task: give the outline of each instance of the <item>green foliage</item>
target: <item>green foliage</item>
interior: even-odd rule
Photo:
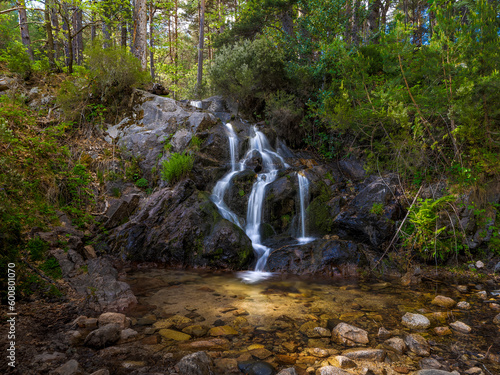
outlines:
[[[62,277],[62,271],[58,262],[56,258],[54,257],[49,257],[39,266],[40,270],[42,270],[45,274],[53,279],[61,279]]]
[[[268,39],[261,37],[252,41],[246,40],[222,48],[216,56],[209,70],[210,79],[216,92],[222,95],[231,97],[240,104],[242,110],[249,114],[257,110],[262,110],[266,94],[271,93],[280,87],[285,79],[285,74],[282,54]]]
[[[198,151],[203,143],[203,140],[196,136],[191,137],[190,146],[194,151]]]
[[[304,131],[300,126],[304,113],[303,109],[299,100],[293,94],[289,94],[281,90],[279,90],[274,93],[270,94],[266,100],[266,106],[265,113],[267,121],[274,125],[278,132],[278,136],[289,141],[293,145],[299,145],[305,136]]]
[[[135,184],[136,184],[137,187],[142,188],[147,188],[149,184],[147,180],[145,178],[141,178],[137,180]]]
[[[35,237],[35,238],[29,240],[26,246],[31,259],[34,261],[38,261],[43,259],[48,248],[48,244],[40,238],[39,237]]]
[[[169,160],[165,160],[162,162],[161,177],[164,180],[170,183],[175,183],[183,178],[192,170],[194,162],[194,158],[192,155],[186,154],[173,153]]]
[[[375,203],[377,202],[373,203],[371,210],[370,208],[370,213],[374,214],[375,215],[382,215],[384,212],[384,205],[381,203]]]
[[[58,96],[58,100],[68,119],[79,121],[77,123],[96,123],[101,126],[107,116],[114,119],[120,108],[126,105],[133,88],[144,84],[150,80],[149,73],[142,70],[138,59],[131,54],[127,48],[117,47],[102,48],[100,43],[96,42],[86,50],[86,67],[75,68],[75,73],[62,84]]]
[[[464,248],[462,233],[457,231],[449,230],[454,225],[448,212],[449,205],[456,200],[454,196],[448,195],[435,200],[433,199],[418,200],[418,204],[414,205],[410,211],[405,231],[410,236],[404,240],[404,246],[409,249],[415,249],[421,258],[428,260],[433,259],[446,260],[451,254],[458,253]]]

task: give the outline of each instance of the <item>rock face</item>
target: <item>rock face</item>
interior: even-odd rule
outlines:
[[[390,238],[395,229],[394,220],[400,217],[400,210],[395,198],[397,194],[397,179],[395,175],[389,175],[382,178],[378,178],[366,185],[337,217],[333,221],[334,227],[345,232],[355,238],[360,239],[369,244],[375,247],[379,247],[384,241]]]
[[[208,194],[198,190],[192,180],[183,180],[172,189],[164,188],[152,194],[128,223],[118,227],[110,234],[110,250],[116,253],[126,254],[134,260],[141,261],[160,261],[173,265],[186,265],[222,268],[241,269],[247,267],[253,256],[253,252],[250,240],[240,228],[221,217],[215,206],[210,200]]]
[[[146,179],[151,180],[153,168],[158,168],[161,162],[157,155],[162,155],[164,144],[172,138],[175,139],[176,152],[180,151],[183,145],[185,147],[195,132],[205,130],[216,124],[217,120],[213,114],[199,111],[183,106],[175,100],[154,95],[140,90],[136,90],[133,97],[134,105],[132,116],[107,130],[108,135],[105,139],[110,143],[114,141],[118,147],[122,148],[130,155],[140,160],[139,165]]]

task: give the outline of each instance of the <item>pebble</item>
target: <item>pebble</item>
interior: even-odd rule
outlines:
[[[470,333],[472,329],[471,328],[471,327],[464,323],[460,321],[455,321],[457,322],[450,323],[451,328],[452,328],[457,331],[463,333]]]
[[[417,334],[410,334],[405,337],[404,340],[410,351],[420,356],[429,356],[430,354],[430,348],[428,342],[421,336]]]
[[[389,339],[384,342],[384,347],[386,347],[386,349],[391,350],[399,354],[403,354],[406,350],[406,345],[403,339],[402,339],[398,337],[394,337]]]
[[[484,268],[485,265],[484,264],[482,261],[477,261],[475,264],[476,268],[479,269]]]
[[[445,296],[439,295],[432,300],[431,304],[441,307],[449,309],[453,308],[456,304],[456,302],[451,298]]]
[[[289,368],[281,370],[277,375],[298,375],[295,369],[295,368],[291,367],[293,368]]]
[[[481,299],[486,300],[487,298],[487,292],[485,291],[481,291],[475,294]]]
[[[449,327],[444,327],[444,326],[442,327],[436,327],[434,328],[434,332],[439,336],[445,336],[453,334]]]
[[[347,357],[353,360],[368,360],[372,361],[381,362],[384,360],[386,353],[383,349],[363,349],[359,350],[353,350],[342,353],[342,355]]]
[[[496,315],[493,320],[493,323],[497,325],[500,325],[500,313]]]
[[[369,343],[368,335],[367,331],[364,330],[345,323],[339,323],[332,331],[332,341],[348,346],[357,346],[364,345]]]
[[[407,327],[414,330],[422,330],[428,328],[431,324],[428,318],[424,316],[424,315],[411,313],[407,312],[402,318],[402,324]]]
[[[458,308],[464,310],[469,310],[471,307],[470,303],[469,303],[465,301],[460,301],[457,305]]]

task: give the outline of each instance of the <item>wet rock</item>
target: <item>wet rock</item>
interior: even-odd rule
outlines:
[[[320,368],[319,368],[317,372],[315,372],[319,375],[349,375],[351,374],[345,371],[340,368],[333,366],[324,366]]]
[[[345,356],[335,356],[334,358],[340,368],[344,369],[353,368],[357,366],[355,362],[351,359]]]
[[[49,374],[54,375],[84,375],[85,371],[81,368],[79,364],[76,360],[72,359],[56,369]]]
[[[137,324],[138,325],[142,326],[146,325],[150,325],[154,324],[157,320],[157,317],[153,314],[148,314],[138,319]]]
[[[130,328],[128,328],[123,330],[122,330],[120,334],[120,342],[126,342],[133,341],[138,336],[138,332]]]
[[[487,292],[485,291],[481,291],[475,294],[481,299],[486,300],[487,298]]]
[[[425,369],[423,370],[419,370],[414,373],[414,375],[457,375],[457,372],[450,372],[442,370],[434,369]]]
[[[84,345],[92,348],[99,349],[115,344],[120,338],[121,329],[120,325],[116,324],[109,324],[99,328],[89,333],[85,339]]]
[[[120,313],[111,312],[107,312],[100,315],[98,319],[99,326],[102,327],[109,324],[116,324],[122,329],[128,328],[130,324],[130,322],[126,317],[124,314]]]
[[[419,365],[421,369],[442,369],[442,367],[443,367],[441,363],[435,359],[430,357],[428,358],[424,358],[419,361]]]
[[[92,373],[91,375],[110,375],[110,372],[106,369],[101,369],[99,370],[98,370]]]
[[[232,358],[220,358],[214,360],[216,368],[218,369],[220,373],[225,374],[241,374],[237,366],[237,360]]]
[[[429,319],[432,324],[445,324],[447,321],[450,315],[448,312],[434,312],[432,313],[424,315]]]
[[[214,327],[209,330],[209,335],[212,336],[227,336],[236,335],[239,333],[232,327],[227,325],[223,325],[225,326]]]
[[[386,329],[387,328],[381,327],[380,327],[377,335],[379,339],[385,340],[386,339],[390,338],[392,336],[391,332]]]
[[[308,354],[318,358],[325,358],[329,356],[330,355],[329,351],[321,348],[311,348],[307,350]]]
[[[438,336],[445,336],[453,334],[449,327],[436,327],[435,326],[434,331]]]
[[[402,339],[398,337],[394,337],[389,339],[384,342],[384,347],[389,350],[393,351],[399,354],[403,354],[406,350],[406,345],[403,339]]]
[[[159,343],[160,343],[160,337],[156,335],[153,335],[146,337],[141,340],[141,343],[145,345],[155,345]]]
[[[296,363],[298,357],[289,355],[281,354],[277,354],[275,357],[277,363],[283,365],[292,365]]]
[[[275,375],[275,370],[273,366],[266,362],[259,361],[257,362],[249,361],[239,362],[238,367],[240,371],[248,375]]]
[[[368,337],[368,333],[364,330],[345,323],[339,323],[332,331],[332,341],[348,346],[355,346],[366,345],[369,341]]]
[[[465,374],[470,375],[484,375],[484,373],[481,368],[477,367],[473,367],[465,371]]]
[[[360,180],[364,178],[366,174],[366,172],[363,167],[362,162],[361,164],[358,160],[351,158],[350,159],[346,159],[339,161],[339,165],[341,169],[342,173],[346,174],[350,179],[356,180]]]
[[[428,328],[431,324],[428,318],[420,314],[415,314],[407,312],[403,317],[402,320],[402,324],[409,328],[413,330],[422,330]]]
[[[59,352],[47,353],[49,352],[44,352],[44,353],[40,355],[36,355],[33,359],[34,362],[46,363],[59,361],[63,360],[66,356],[65,354]]]
[[[163,338],[171,340],[180,341],[185,341],[191,339],[191,336],[187,334],[173,330],[169,329],[161,329],[160,328],[159,333]]]
[[[331,331],[325,328],[321,327],[314,327],[313,331],[317,332],[320,337],[330,337],[331,335]]]
[[[452,299],[448,297],[439,295],[440,296],[436,296],[432,301],[431,304],[448,309],[449,309],[453,308],[456,304],[456,302]]]
[[[430,347],[428,343],[421,335],[415,334],[410,334],[405,337],[404,340],[409,350],[416,354],[420,356],[429,356],[430,354]]]
[[[493,323],[497,325],[500,325],[500,313],[496,315],[493,320]]]
[[[271,356],[272,354],[270,351],[264,348],[258,348],[250,350],[249,349],[250,354],[254,357],[262,360],[267,358]]]
[[[73,330],[72,330],[65,333],[65,337],[68,343],[73,346],[79,345],[82,340],[83,340],[83,336],[81,332]]]
[[[455,321],[457,322],[450,323],[450,327],[455,330],[461,333],[470,333],[472,329],[471,328],[471,327],[464,323],[460,321]]]
[[[193,353],[183,357],[177,364],[179,375],[216,375],[213,367],[213,363],[210,357],[204,352],[200,351],[200,352]]]
[[[197,337],[201,337],[207,334],[208,330],[208,327],[199,325],[192,325],[182,329],[182,333],[183,332],[192,336]]]
[[[278,249],[273,251],[268,258],[267,267],[271,272],[287,272],[295,274],[308,274],[306,275],[319,274],[333,276],[340,276],[337,266],[348,264],[357,264],[359,260],[359,253],[364,246],[350,241],[319,239],[307,244],[299,245],[295,242],[286,244],[270,244],[274,247],[278,247]]]
[[[465,301],[461,301],[457,304],[457,308],[464,310],[469,310],[471,307],[470,303],[469,303]]]
[[[293,368],[289,368],[281,370],[277,375],[298,375],[295,369],[295,368],[291,367]]]
[[[342,353],[342,355],[353,360],[367,360],[371,361],[382,362],[385,358],[386,354],[385,350],[381,349],[364,349],[360,350],[352,349]]]

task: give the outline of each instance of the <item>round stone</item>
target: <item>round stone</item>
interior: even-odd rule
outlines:
[[[431,324],[429,319],[423,315],[419,314],[415,314],[407,312],[403,317],[402,320],[402,324],[409,328],[413,330],[422,330],[428,328]]]

